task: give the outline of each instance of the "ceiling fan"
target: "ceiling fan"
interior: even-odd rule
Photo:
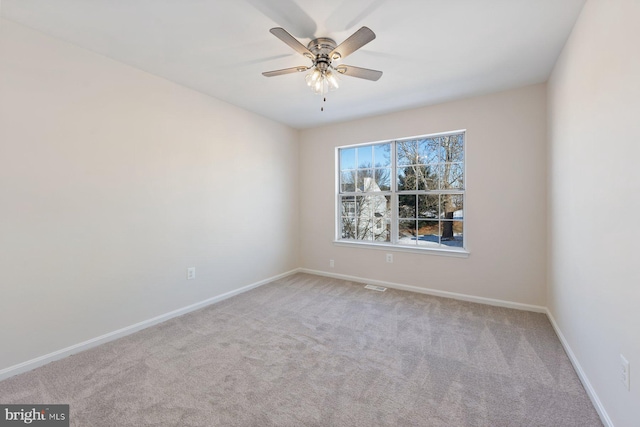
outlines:
[[[376,38],[375,34],[367,27],[363,26],[339,45],[332,39],[323,37],[312,40],[306,47],[283,28],[277,27],[269,31],[296,51],[312,61],[311,66],[300,66],[266,72],[261,73],[266,77],[270,77],[311,70],[305,78],[307,84],[316,93],[324,96],[327,91],[337,89],[338,85],[336,74],[376,81],[384,74],[379,71],[342,64],[334,65],[338,62]]]

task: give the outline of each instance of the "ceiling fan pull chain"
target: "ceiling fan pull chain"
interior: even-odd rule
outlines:
[[[322,99],[321,112],[325,111],[324,110],[324,104],[326,101],[326,79],[323,79],[322,86],[322,94],[321,92]]]

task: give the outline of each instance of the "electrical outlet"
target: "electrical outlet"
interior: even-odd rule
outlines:
[[[195,267],[189,267],[191,268],[187,268],[187,280],[195,279]]]
[[[386,262],[389,263],[393,263],[393,255],[394,254],[388,253],[386,255]]]
[[[621,361],[621,380],[627,389],[628,390],[630,390],[630,367],[629,363],[623,355],[621,353],[620,357]]]
[[[332,258],[329,262],[329,264],[330,268],[334,268],[335,267],[335,263],[333,259]]]

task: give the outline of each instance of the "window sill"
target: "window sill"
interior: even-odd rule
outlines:
[[[468,258],[470,254],[469,252],[463,249],[438,249],[423,247],[425,248],[414,247],[399,245],[383,243],[362,242],[356,241],[334,240],[334,245],[338,246],[353,247],[357,247],[365,249],[383,250],[387,251],[406,252],[453,257],[462,258]]]

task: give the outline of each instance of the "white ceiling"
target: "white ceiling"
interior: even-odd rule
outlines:
[[[297,128],[303,128],[442,102],[546,81],[585,0],[226,0],[2,0],[1,13],[3,17],[87,49]],[[304,44],[317,37],[329,37],[340,43],[364,24],[377,34],[376,39],[344,60],[345,64],[381,70],[385,73],[377,83],[342,75],[340,89],[328,95],[324,113],[320,111],[321,99],[306,86],[303,73],[266,78],[261,72],[311,63],[268,32],[271,27],[282,26]]]

